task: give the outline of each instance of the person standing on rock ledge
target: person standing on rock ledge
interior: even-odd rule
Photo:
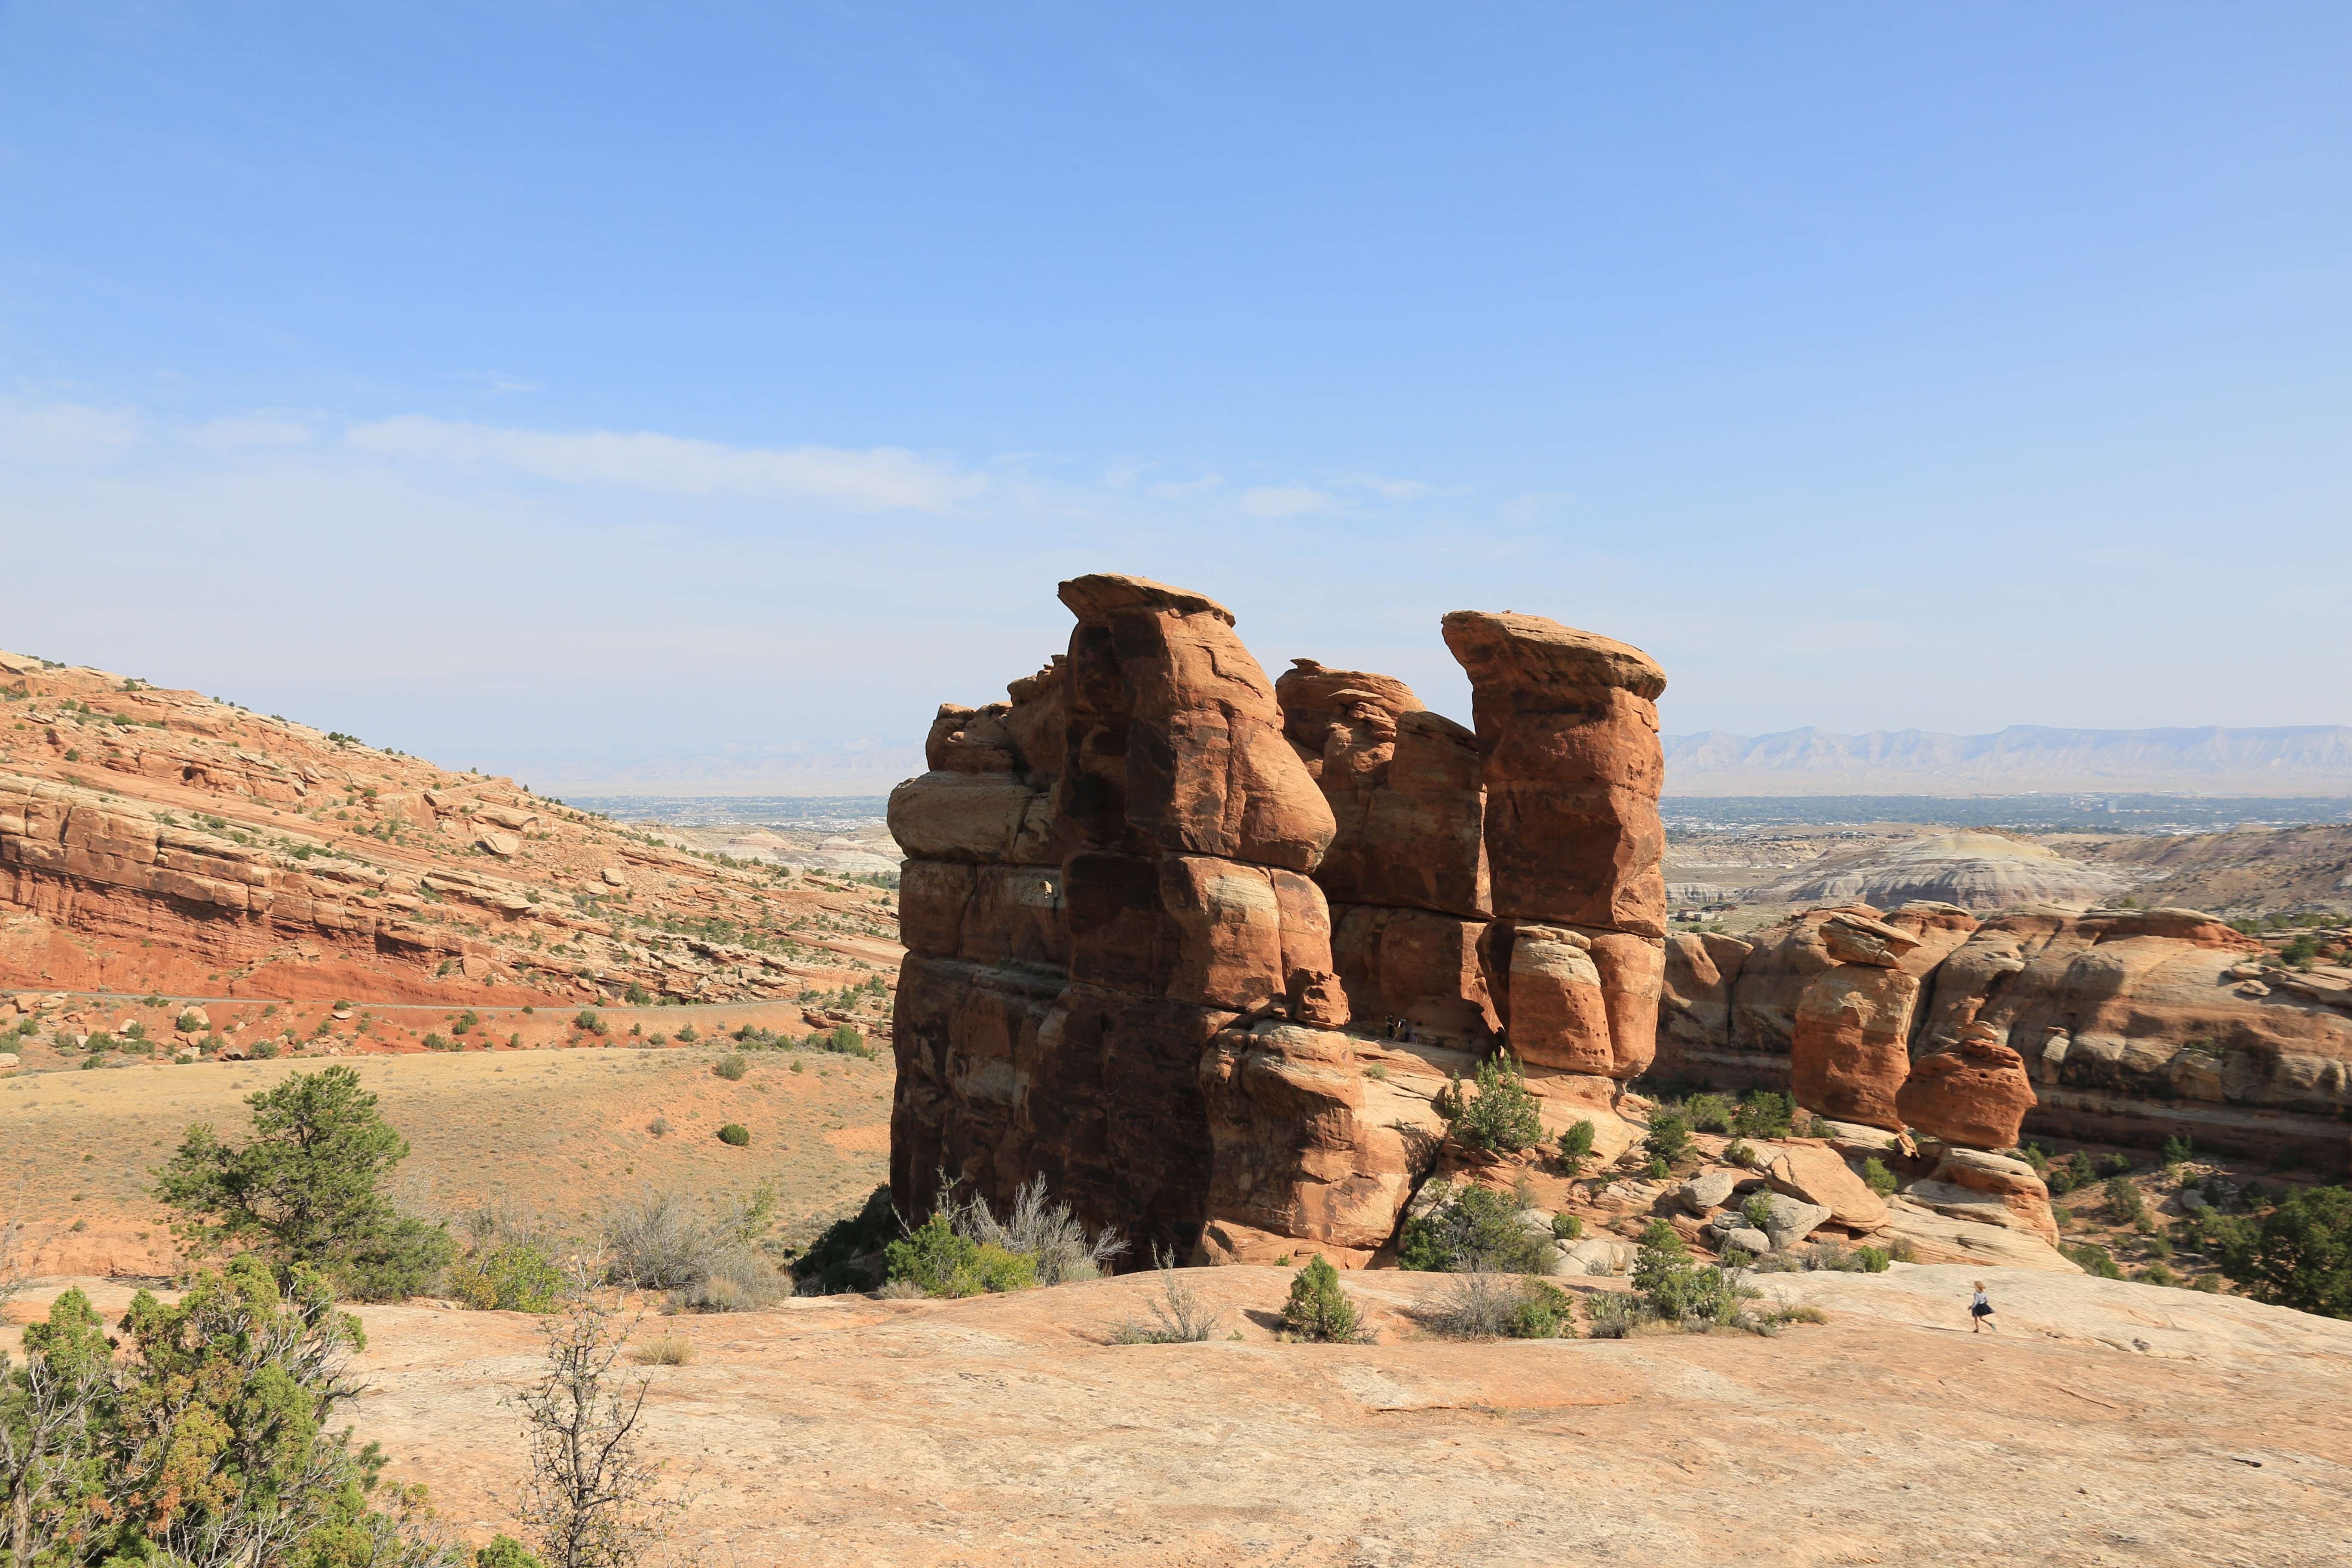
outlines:
[[[1990,1302],[1984,1281],[1977,1280],[1974,1286],[1974,1293],[1969,1310],[1972,1320],[1972,1334],[1990,1326],[1997,1332],[1997,1324],[1992,1322],[1993,1309]]]

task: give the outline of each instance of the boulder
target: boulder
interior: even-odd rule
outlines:
[[[1971,1148],[1947,1145],[1929,1176],[1906,1189],[1909,1198],[1947,1215],[2025,1230],[2055,1246],[2060,1237],[2045,1182],[2026,1163]]]
[[[1332,962],[1343,985],[1349,1014],[1358,1028],[1381,1032],[1393,1017],[1412,1026],[1413,1036],[1465,1048],[1485,1042],[1496,1026],[1477,949],[1484,923],[1419,909],[1334,903],[1330,905]],[[1316,880],[1328,891],[1328,884],[1318,871]]]
[[[1722,1250],[1727,1252],[1735,1251],[1759,1256],[1776,1249],[1776,1241],[1766,1232],[1743,1224],[1717,1232]]]
[[[511,858],[520,852],[522,841],[513,835],[500,832],[486,832],[477,836],[473,843],[490,853],[502,858]]]
[[[1832,958],[1843,963],[1864,964],[1892,968],[1921,944],[1916,937],[1892,925],[1848,910],[1832,913],[1822,924],[1821,934],[1823,946]]]
[[[1366,1077],[1347,1034],[1265,1021],[1249,1029],[1221,1032],[1201,1059],[1201,1082],[1213,1152],[1207,1208],[1218,1225],[1316,1241],[1368,1256],[1389,1239],[1444,1129],[1428,1097],[1397,1082]]]
[[[624,872],[617,868],[609,866],[602,868],[599,874],[602,881],[607,886],[616,889],[626,889],[629,885],[628,879]]]
[[[1637,1249],[1633,1243],[1612,1237],[1591,1237],[1573,1241],[1555,1240],[1549,1248],[1549,1259],[1546,1272],[1556,1275],[1614,1276],[1623,1274],[1632,1265]]]
[[[1772,1191],[1810,1205],[1826,1207],[1831,1220],[1852,1230],[1874,1230],[1885,1225],[1888,1215],[1885,1203],[1834,1150],[1814,1143],[1789,1142],[1760,1148],[1768,1163],[1762,1168]]]
[[[1775,1250],[1783,1250],[1803,1240],[1822,1225],[1832,1217],[1832,1210],[1826,1205],[1809,1203],[1775,1192],[1763,1195],[1761,1206],[1765,1212],[1765,1222],[1762,1226]]]
[[[2016,1144],[2024,1114],[2038,1102],[2020,1054],[1993,1039],[1990,1027],[1979,1025],[1952,1048],[1918,1058],[1896,1100],[1899,1111],[1908,1124],[1946,1142],[1982,1149],[2010,1148]]]
[[[1677,1196],[1685,1207],[1693,1215],[1704,1215],[1727,1203],[1740,1178],[1739,1173],[1727,1169],[1716,1169],[1704,1172],[1684,1182],[1678,1190]]]

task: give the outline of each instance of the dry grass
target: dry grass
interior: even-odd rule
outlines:
[[[641,1365],[680,1366],[690,1364],[696,1358],[696,1348],[691,1342],[674,1334],[662,1334],[637,1343],[629,1352],[632,1360]]]
[[[702,1051],[599,1049],[346,1058],[413,1151],[394,1179],[394,1197],[410,1211],[455,1219],[504,1203],[566,1233],[593,1231],[612,1196],[652,1184],[739,1198],[761,1181],[773,1185],[782,1233],[794,1240],[834,1214],[856,1205],[886,1175],[890,1065],[829,1056],[819,1072],[760,1074],[770,1092],[713,1076]],[[0,1080],[0,1169],[26,1229],[32,1273],[164,1274],[174,1266],[165,1228],[145,1189],[191,1123],[207,1122],[226,1137],[239,1137],[249,1115],[243,1099],[320,1061],[279,1059],[258,1063],[158,1066],[19,1075]],[[710,1134],[726,1121],[741,1121],[757,1134],[751,1149],[729,1149]],[[645,1129],[656,1115],[677,1134],[658,1139]],[[68,1232],[77,1218],[89,1219],[87,1233]]]

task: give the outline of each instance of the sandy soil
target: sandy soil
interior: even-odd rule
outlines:
[[[1279,1343],[1270,1332],[1289,1271],[1246,1267],[1197,1272],[1243,1338],[1184,1346],[1116,1346],[1108,1331],[1144,1311],[1150,1276],[958,1302],[806,1301],[767,1313],[654,1321],[698,1346],[693,1364],[650,1371],[649,1439],[698,1493],[681,1561],[898,1568],[1096,1563],[1157,1568],[1265,1565],[1885,1563],[2332,1566],[2352,1554],[2352,1326],[2249,1303],[2075,1276],[1901,1267],[1885,1276],[1811,1275],[1770,1281],[1775,1291],[1828,1308],[1831,1321],[1767,1340],[1743,1334],[1463,1345],[1423,1338],[1408,1310],[1444,1282],[1428,1275],[1350,1276],[1382,1342],[1353,1348]],[[503,1523],[517,1473],[518,1425],[502,1397],[537,1368],[536,1325],[518,1315],[366,1308],[370,1342],[357,1432],[383,1442],[399,1479],[428,1482],[449,1521],[478,1540]],[[1959,1310],[1972,1278],[1989,1278],[2002,1331],[1970,1336]],[[110,1310],[128,1292],[100,1287]]]
[[[788,1232],[812,1233],[817,1220],[853,1208],[887,1175],[889,1062],[812,1051],[754,1051],[745,1079],[731,1083],[709,1070],[720,1053],[709,1047],[614,1047],[349,1057],[413,1151],[391,1189],[411,1211],[450,1218],[501,1199],[581,1230],[617,1194],[656,1183],[710,1194],[747,1193],[761,1180],[774,1183]],[[168,1158],[187,1125],[206,1121],[226,1134],[242,1133],[246,1097],[320,1060],[283,1059],[247,1063],[199,1063],[18,1075],[0,1082],[0,1208],[27,1220],[35,1272],[157,1275],[174,1266],[160,1213],[145,1195],[151,1167]],[[740,1150],[719,1142],[716,1130],[728,1121],[744,1124],[754,1142]],[[709,1027],[758,1008],[690,1010]],[[656,1009],[673,1028],[686,1009]]]

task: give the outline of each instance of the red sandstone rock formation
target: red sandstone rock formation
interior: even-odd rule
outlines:
[[[2040,1101],[2027,1116],[2027,1131],[2152,1147],[2179,1133],[2205,1147],[2264,1158],[2290,1152],[2327,1169],[2343,1169],[2347,1152],[2342,1121],[2352,1109],[2352,1008],[2319,990],[2269,984],[2247,965],[2263,946],[2205,913],[2179,910],[2053,910],[1998,916],[1971,930],[1973,918],[1949,906],[1916,904],[1883,917],[1921,942],[1899,963],[1925,983],[1907,1031],[1913,1053],[1931,1053],[1955,1043],[1969,1022],[1981,1022],[2023,1060]],[[1801,1012],[1810,986],[1842,967],[1824,946],[1820,931],[1835,911],[1813,910],[1746,945],[1732,938],[1675,939],[1670,946],[1664,1036],[1672,1047],[1671,1071],[1734,1089],[1790,1086]],[[1842,986],[1868,979],[1844,973]]]
[[[511,780],[461,773],[190,692],[158,689],[111,673],[0,654],[13,728],[0,734],[0,985],[244,997],[492,1005],[617,1000],[631,989],[705,1002],[793,993],[810,978],[770,951],[726,942],[657,955],[631,931],[628,915],[727,923],[752,932],[803,895],[781,891],[769,875],[714,865],[532,794]]]
[[[1328,802],[1286,740],[1274,689],[1234,633],[1231,613],[1197,595],[1136,578],[1091,575],[1062,584],[1061,596],[1077,617],[1066,660],[1009,689],[1013,701],[977,710],[943,708],[930,743],[932,772],[893,792],[890,824],[909,854],[901,888],[908,959],[895,1031],[901,1079],[894,1116],[893,1190],[906,1213],[928,1208],[942,1168],[996,1202],[1037,1172],[1091,1224],[1118,1226],[1151,1243],[1190,1248],[1205,1219],[1212,1148],[1199,1072],[1208,1042],[1241,1015],[1282,1009],[1308,1023],[1342,1023],[1325,897],[1309,877],[1337,831]]]
[[[1883,922],[1855,908],[1822,912],[1814,925],[1821,949],[1834,963],[1810,980],[1798,1004],[1790,1048],[1790,1088],[1800,1105],[1834,1119],[1900,1131],[1906,1125],[1895,1099],[1911,1068],[1911,1046],[1923,973],[1976,927],[1973,918],[1949,905],[1909,905]]]
[[[1408,1023],[1416,1037],[1466,1046],[1485,1040],[1496,1026],[1475,952],[1488,912],[1478,752],[1472,732],[1424,709],[1404,683],[1369,672],[1335,670],[1301,658],[1276,685],[1289,739],[1332,806],[1338,831],[1314,879],[1330,900],[1334,959],[1356,1024],[1379,1030],[1391,1018]]]
[[[1037,1173],[1088,1223],[1208,1258],[1265,1259],[1310,1249],[1358,1265],[1385,1244],[1445,1131],[1433,1102],[1494,1033],[1489,984],[1517,984],[1536,1073],[1612,1086],[1648,1061],[1660,974],[1655,668],[1632,649],[1522,616],[1456,616],[1447,633],[1482,683],[1479,735],[1426,710],[1401,681],[1299,661],[1277,687],[1266,681],[1222,607],[1194,594],[1139,579],[1095,575],[1062,584],[1076,622],[1066,656],[986,708],[942,707],[926,751],[931,771],[893,792],[889,821],[906,850],[891,1182],[903,1214],[926,1210],[943,1173],[997,1203]],[[1499,822],[1510,842],[1519,918],[1503,946],[1480,953],[1490,911],[1486,845]],[[1498,818],[1488,789],[1500,777],[1511,801]],[[1388,1019],[1404,1019],[1412,1038],[1388,1038]]]
[[[1486,796],[1484,827],[1495,920],[1480,939],[1488,984],[1515,1052],[1529,1066],[1612,1082],[1637,1076],[1654,1058],[1657,1010],[1664,982],[1664,831],[1655,808],[1664,773],[1654,700],[1665,688],[1662,670],[1636,648],[1538,617],[1510,613],[1455,612],[1444,618],[1445,641],[1470,676]]]
[[[2015,1147],[2024,1115],[2037,1101],[2020,1054],[1999,1043],[1990,1026],[1972,1026],[1954,1047],[1917,1058],[1896,1100],[1901,1116],[1908,1125],[1948,1142],[1984,1151]]]

